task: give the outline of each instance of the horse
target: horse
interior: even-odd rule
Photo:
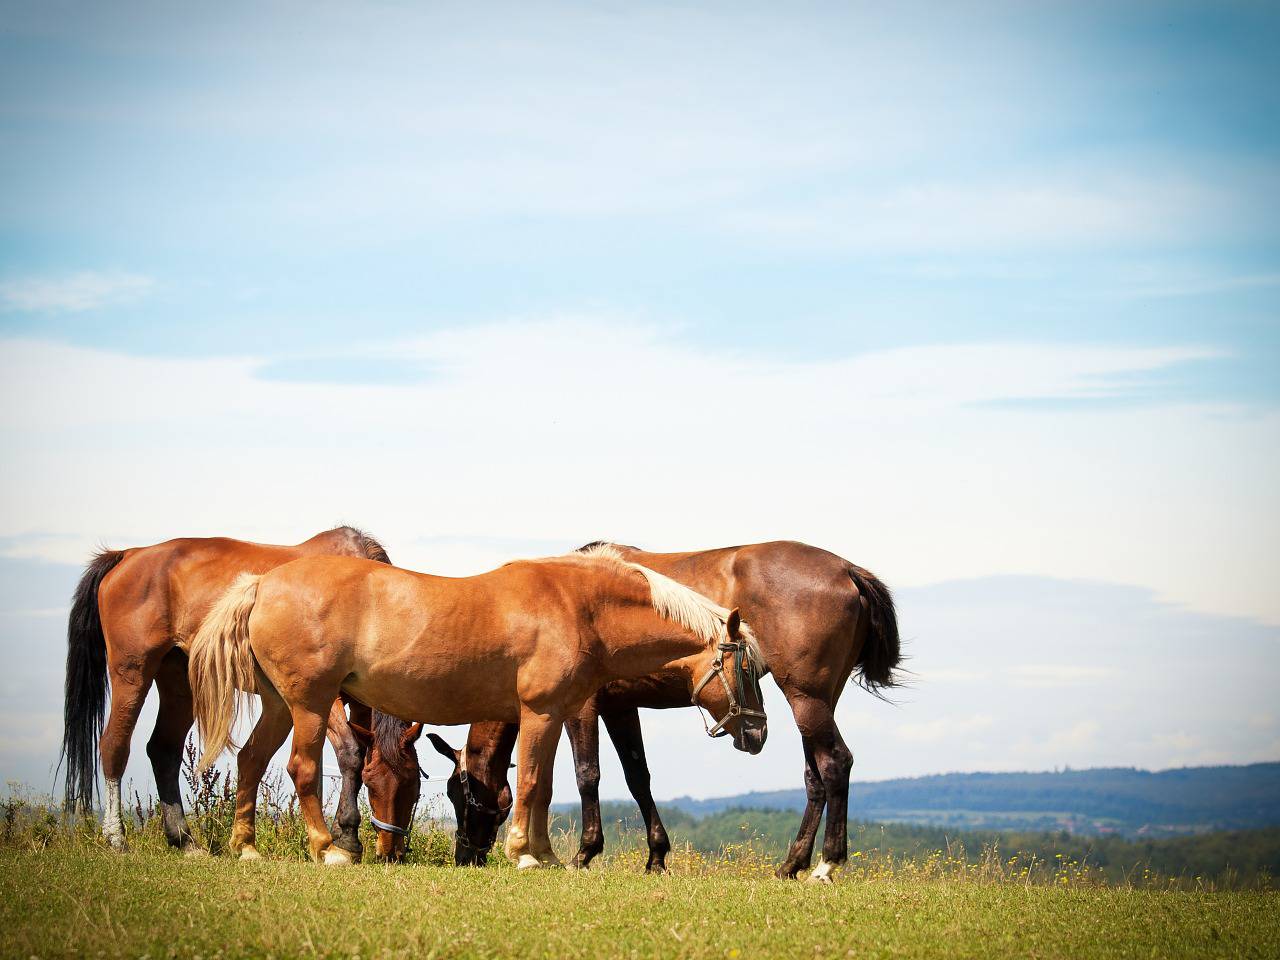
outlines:
[[[405,724],[398,721],[395,732],[386,742],[394,745],[394,752],[385,757],[374,733],[377,723],[382,722],[382,714],[344,694],[335,703],[349,707],[348,726],[356,743],[362,748],[363,761],[360,780],[356,782],[357,793],[361,783],[370,785],[370,795],[379,799],[370,805],[370,821],[377,833],[376,860],[389,863],[402,861],[408,851],[408,840],[420,795],[420,779],[427,779],[427,773],[420,768],[415,744],[424,730],[421,723]],[[355,823],[358,829],[359,817],[357,812]],[[343,790],[348,786],[344,777]],[[331,714],[330,729],[334,726]]]
[[[144,547],[100,551],[91,559],[74,593],[68,624],[63,740],[59,764],[66,763],[65,800],[68,808],[88,814],[94,807],[100,752],[105,784],[103,835],[114,849],[125,850],[120,787],[139,713],[154,681],[159,694],[158,717],[146,749],[155,775],[164,830],[168,843],[191,854],[202,852],[192,837],[185,819],[179,783],[182,749],[193,719],[185,646],[213,604],[242,573],[259,574],[300,557],[323,555],[359,557],[389,565],[386,551],[377,540],[357,528],[346,526],[321,533],[295,546],[264,545],[225,538],[184,538]],[[360,857],[358,792],[365,749],[354,739],[340,705],[335,703],[331,733],[344,781],[337,843]],[[111,691],[109,718],[105,721],[108,683]]]
[[[766,724],[758,679],[764,667],[754,635],[738,615],[666,577],[629,561],[607,545],[583,553],[509,563],[491,572],[464,578],[437,577],[349,558],[303,558],[258,576],[244,575],[214,606],[189,646],[189,669],[196,719],[205,748],[199,764],[206,769],[230,743],[242,691],[260,693],[262,714],[239,757],[236,817],[229,846],[249,860],[257,856],[253,826],[257,787],[267,763],[292,727],[293,741],[288,768],[297,790],[313,860],[334,865],[352,862],[348,852],[334,847],[322,814],[318,775],[325,714],[340,691],[390,716],[442,725],[491,720],[520,724],[519,768],[506,854],[522,869],[560,865],[546,833],[553,759],[561,727],[600,686],[614,679],[668,669],[695,683],[697,700],[747,751],[758,752],[765,742]],[[738,703],[709,677],[745,674],[747,697]],[[388,758],[399,754],[399,742],[379,743]]]
[[[791,879],[809,868],[819,822],[825,809],[827,817],[821,861],[810,876],[816,882],[827,882],[847,858],[847,803],[852,757],[835,722],[834,709],[850,676],[857,671],[862,686],[876,694],[895,685],[901,654],[895,607],[890,590],[870,572],[822,549],[787,541],[685,553],[649,553],[634,547],[615,547],[625,559],[659,571],[718,602],[737,607],[758,630],[762,652],[793,713],[802,737],[807,802],[797,836],[776,875]],[[687,707],[689,700],[681,677],[663,673],[648,677],[619,679],[602,687],[566,725],[573,753],[583,812],[581,841],[572,865],[585,868],[605,847],[599,807],[599,718],[603,720],[624,768],[625,780],[645,819],[649,851],[646,872],[663,872],[670,843],[652,796],[637,708]],[[442,741],[436,748],[456,764],[447,789],[458,816],[458,849],[467,849],[469,861],[483,863],[506,812],[496,800],[503,794],[512,730],[493,723],[473,724],[464,751],[455,751]],[[389,806],[401,784],[389,778],[370,791],[370,803]],[[485,799],[460,807],[460,780],[467,782],[468,796]]]

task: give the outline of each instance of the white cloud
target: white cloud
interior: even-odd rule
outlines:
[[[144,358],[34,341],[3,343],[0,425],[12,465],[3,482],[0,536],[17,537],[7,552],[80,561],[97,541],[144,542],[183,533],[230,533],[257,539],[298,539],[341,518],[371,525],[405,564],[485,562],[498,551],[418,541],[423,536],[570,542],[605,536],[653,545],[700,545],[792,536],[829,546],[903,585],[1010,571],[1139,583],[1198,608],[1280,618],[1268,570],[1277,524],[1270,502],[1277,471],[1277,414],[1224,418],[1224,409],[1152,406],[1094,412],[1005,410],[982,404],[1008,398],[1108,396],[1125,377],[1212,353],[1198,348],[1067,347],[1009,344],[919,347],[810,362],[787,362],[689,347],[659,328],[611,318],[516,322],[449,331],[383,350],[431,363],[429,382],[391,386],[339,386],[258,380],[253,357],[203,360]]]
[[[154,286],[154,280],[148,276],[126,273],[81,272],[58,277],[39,277],[17,278],[0,281],[0,309],[13,312],[48,313],[72,313],[88,311],[106,306],[135,302],[147,296]]]
[[[1053,664],[1030,663],[1011,665],[1004,670],[1018,685],[1030,687],[1052,687],[1077,685],[1095,683],[1114,674],[1113,670],[1107,667],[1073,664]]]
[[[1017,251],[1079,247],[1097,250],[1115,245],[1194,242],[1209,234],[1261,228],[1254,209],[1241,197],[1275,189],[1274,177],[1241,171],[1238,178],[1257,180],[1256,191],[1227,188],[1186,175],[1156,176],[1136,169],[1063,176],[1040,172],[1005,172],[998,182],[973,178],[881,183],[819,195],[810,201],[741,204],[725,218],[728,226],[763,239],[881,253],[912,253]]]
[[[934,744],[946,741],[967,740],[976,733],[990,729],[995,723],[994,717],[988,713],[953,716],[922,722],[901,724],[896,727],[895,733],[898,738],[915,744]]]

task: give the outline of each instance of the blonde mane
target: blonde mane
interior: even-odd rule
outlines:
[[[625,559],[616,546],[608,543],[598,543],[566,556],[584,558],[598,558],[638,572],[644,576],[649,585],[653,608],[663,618],[679,624],[693,632],[709,645],[717,643],[723,638],[730,611],[701,594],[656,571]],[[743,619],[740,623],[740,635],[751,656],[762,669],[768,669],[757,641],[749,625]]]

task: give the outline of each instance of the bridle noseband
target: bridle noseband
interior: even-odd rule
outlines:
[[[409,838],[412,831],[413,824],[416,817],[416,812],[420,799],[419,795],[419,800],[415,800],[410,816],[408,826],[402,827],[378,819],[370,808],[369,819],[372,826],[377,829],[396,836],[401,836],[405,838],[405,843],[403,853],[407,856],[411,849]],[[419,773],[423,780],[429,780],[429,775],[420,768]]]
[[[726,724],[735,717],[752,718],[768,721],[764,711],[744,707],[746,684],[750,683],[759,694],[759,678],[764,672],[745,643],[738,640],[720,641],[717,648],[720,653],[713,661],[710,667],[693,689],[691,700],[702,716],[702,708],[698,701],[698,695],[714,677],[718,677],[724,687],[730,706],[724,717],[711,725],[703,715],[704,728],[711,738],[727,735]],[[730,683],[724,667],[723,653],[735,653],[734,683]]]
[[[458,847],[468,849],[486,855],[496,841],[497,833],[501,823],[502,808],[498,806],[489,806],[478,801],[471,787],[470,778],[466,765],[466,748],[464,747],[459,763],[458,778],[464,801],[463,815],[455,834],[455,841]],[[470,842],[470,831],[467,827],[470,811],[492,815],[495,819],[488,841],[482,844]]]

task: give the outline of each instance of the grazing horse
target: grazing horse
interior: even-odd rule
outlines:
[[[334,847],[322,813],[318,775],[326,712],[340,690],[386,714],[442,725],[491,720],[520,723],[519,770],[512,825],[507,832],[506,853],[521,869],[558,864],[547,833],[552,765],[561,727],[600,686],[614,679],[671,669],[687,680],[745,672],[749,699],[735,707],[727,685],[701,682],[697,700],[747,749],[757,751],[764,743],[764,718],[757,679],[763,665],[755,639],[738,614],[653,571],[626,560],[608,545],[581,554],[509,563],[489,573],[463,578],[434,577],[351,558],[300,559],[260,576],[243,576],[215,605],[190,645],[190,673],[196,719],[205,745],[201,765],[206,768],[230,742],[242,691],[260,693],[263,714],[240,755],[236,819],[230,847],[255,858],[253,823],[257,786],[267,763],[293,726],[290,767],[307,825],[313,859],[327,863],[350,863],[350,854]],[[399,743],[381,744],[385,757],[399,753]]]
[[[400,862],[408,852],[408,839],[420,795],[420,780],[427,776],[419,764],[415,745],[423,730],[422,723],[405,724],[397,720],[395,729],[380,745],[374,731],[383,720],[381,714],[344,695],[336,703],[348,703],[350,710],[349,727],[363,751],[362,781],[369,786],[371,821],[377,832],[376,859],[383,862]],[[349,786],[354,786],[356,808],[355,827],[359,827],[358,792],[361,781],[343,777],[343,796],[339,804],[339,814],[347,803],[346,792]],[[335,726],[331,714],[330,731]],[[391,753],[383,754],[384,744]]]
[[[824,806],[827,816],[821,861],[811,876],[815,881],[826,882],[847,858],[847,803],[852,757],[835,723],[834,709],[849,677],[857,670],[862,685],[872,692],[892,686],[901,655],[894,603],[887,587],[871,573],[826,551],[795,542],[777,542],[689,553],[648,553],[632,547],[616,547],[624,558],[659,571],[718,602],[739,608],[758,631],[764,659],[789,703],[803,740],[807,804],[797,836],[777,874],[790,879],[809,867]],[[670,843],[653,800],[637,708],[687,707],[690,699],[682,678],[665,673],[639,679],[620,679],[603,686],[566,725],[574,756],[583,810],[582,837],[573,865],[585,868],[604,847],[599,801],[599,739],[597,718],[602,719],[621,760],[627,784],[646,821],[649,849],[648,872],[663,872]],[[440,750],[456,762],[448,793],[458,808],[456,783],[465,770],[471,796],[498,797],[503,789],[511,731],[488,723],[472,725],[465,751]],[[459,815],[458,846],[482,864],[506,812],[490,799],[480,808],[473,805]],[[402,784],[384,779],[369,800],[385,807]]]
[[[296,546],[261,545],[224,538],[178,539],[147,547],[101,551],[89,564],[76,589],[69,618],[64,713],[64,735],[60,762],[67,762],[65,793],[67,806],[91,812],[96,790],[99,752],[106,786],[103,834],[114,849],[124,850],[120,784],[138,717],[153,681],[159,693],[159,711],[147,751],[152,763],[166,837],[171,845],[198,853],[185,819],[179,785],[182,748],[193,719],[185,646],[213,604],[242,573],[259,574],[300,557],[319,555],[362,557],[389,564],[385,549],[373,538],[354,527],[342,527],[319,534]],[[364,750],[353,738],[338,704],[331,735],[344,777],[343,805],[339,812],[339,843],[359,857],[359,809],[355,802]],[[110,715],[103,727],[109,681]]]

